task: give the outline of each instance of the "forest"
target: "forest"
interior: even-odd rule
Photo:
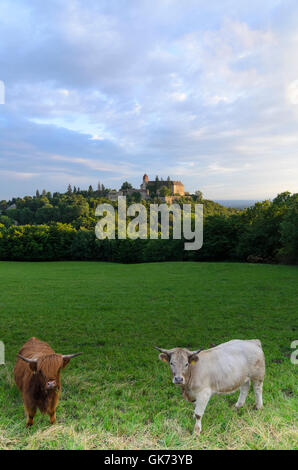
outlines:
[[[132,240],[128,239],[124,240],[98,240],[95,235],[95,226],[99,219],[95,215],[96,206],[105,202],[112,204],[117,212],[117,202],[113,202],[108,199],[108,191],[101,185],[96,191],[90,186],[88,190],[81,190],[69,185],[65,193],[36,192],[35,196],[27,196],[6,201],[0,201],[0,260],[34,261],[61,260],[91,260],[130,263],[165,261],[238,261],[260,263],[275,263],[296,264],[298,260],[298,193],[292,194],[288,191],[279,194],[272,200],[266,200],[244,210],[228,208],[209,200],[204,199],[200,192],[187,198],[183,197],[176,201],[181,206],[186,203],[194,204],[201,203],[204,207],[204,238],[203,247],[196,251],[184,251],[184,240],[171,239],[171,224],[169,240]],[[151,203],[161,203],[157,196],[149,200],[141,201],[148,210]],[[139,202],[139,194],[127,196],[127,204]]]

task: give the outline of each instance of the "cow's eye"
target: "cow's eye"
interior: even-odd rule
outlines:
[[[186,362],[185,367],[188,367],[189,365],[189,363],[187,363]]]

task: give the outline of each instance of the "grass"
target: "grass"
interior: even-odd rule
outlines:
[[[34,263],[0,262],[0,338],[6,345],[6,364],[0,367],[0,449],[297,449],[297,428],[295,418],[297,410],[297,367],[290,363],[291,342],[297,339],[297,297],[298,267],[223,263],[162,263],[135,265],[83,262]],[[234,338],[260,338],[266,357],[267,372],[264,387],[264,410],[254,411],[254,396],[251,389],[245,407],[238,411],[233,408],[239,394],[212,397],[203,418],[203,432],[198,440],[192,433],[194,422],[193,416],[194,405],[182,399],[179,388],[171,384],[169,367],[159,361],[154,345],[166,348],[184,346],[195,349],[201,347],[206,348]],[[84,355],[74,359],[62,374],[63,391],[57,410],[57,425],[49,426],[48,417],[38,413],[33,427],[26,430],[22,399],[13,381],[13,368],[17,351],[31,335],[46,341],[57,351],[66,354],[83,350]]]

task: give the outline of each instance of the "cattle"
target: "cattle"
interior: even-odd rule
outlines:
[[[49,415],[51,424],[56,423],[56,409],[61,391],[60,371],[69,363],[70,359],[83,353],[72,354],[68,355],[56,354],[48,344],[32,336],[17,353],[18,358],[14,370],[14,376],[16,384],[22,394],[27,418],[26,427],[32,426],[37,409],[43,413]]]
[[[163,349],[155,347],[160,352],[159,359],[169,363],[173,377],[173,383],[181,387],[182,394],[185,399],[195,403],[195,416],[196,420],[194,432],[199,435],[201,431],[201,420],[209,400],[213,394],[231,394],[240,388],[240,394],[236,405],[237,409],[244,405],[250,386],[250,381],[252,381],[256,398],[256,408],[259,409],[263,407],[262,390],[265,373],[265,359],[260,340],[239,340],[235,339],[206,350],[191,351],[184,348]]]

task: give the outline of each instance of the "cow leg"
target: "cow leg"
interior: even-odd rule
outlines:
[[[237,402],[235,405],[236,408],[241,408],[244,404],[248,394],[250,386],[250,380],[249,380],[243,384],[240,388],[240,394]]]
[[[53,394],[50,402],[48,408],[47,412],[50,418],[50,422],[51,424],[55,424],[56,420],[56,410],[58,403],[59,399],[59,395],[60,394],[56,393],[54,394]]]
[[[195,426],[194,431],[197,436],[199,436],[202,427],[201,426],[201,420],[204,413],[206,407],[212,394],[210,389],[207,389],[200,391],[196,398],[195,413],[196,422]]]
[[[261,380],[253,380],[253,385],[256,398],[256,409],[261,409],[263,406],[262,393],[263,385],[263,381]]]
[[[33,425],[34,419],[36,412],[36,408],[28,408],[25,404],[25,408],[27,416],[26,427],[29,427]]]
[[[54,409],[53,411],[51,411],[48,413],[50,417],[50,422],[51,424],[55,424],[56,422],[56,414]]]

